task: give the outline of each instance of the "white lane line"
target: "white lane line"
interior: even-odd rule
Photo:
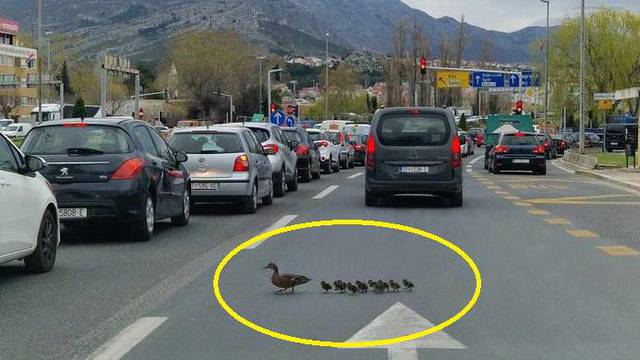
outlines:
[[[484,156],[480,156],[476,158],[471,161],[470,162],[471,165],[474,165],[475,164],[482,159],[484,159]]]
[[[261,233],[265,233],[285,226],[294,221],[298,216],[299,215],[286,215],[277,221],[272,225],[261,232]],[[260,241],[249,246],[245,249],[254,249],[261,245],[264,241]]]
[[[332,185],[327,188],[312,198],[312,199],[317,200],[323,199],[333,192],[339,188],[339,186],[337,185]]]
[[[362,172],[358,172],[360,173],[357,173],[348,177],[348,179],[355,179],[365,174]]]
[[[93,360],[117,360],[123,357],[145,338],[165,322],[168,317],[142,317],[122,331],[95,351],[88,359]]]

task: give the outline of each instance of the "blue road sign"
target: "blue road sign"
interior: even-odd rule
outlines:
[[[472,73],[472,74],[472,84],[474,88],[479,88],[481,87],[486,88],[505,87],[504,74],[500,73],[476,72]]]
[[[509,78],[509,87],[519,87],[520,85],[520,76],[518,75],[512,74],[508,76]]]
[[[279,126],[283,124],[285,122],[286,118],[286,116],[283,111],[279,110],[278,111],[272,112],[271,115],[270,121],[271,123]]]
[[[539,87],[540,85],[540,74],[539,72],[527,71],[523,71],[522,76],[522,86],[525,87]]]
[[[296,124],[296,120],[294,116],[288,116],[287,118],[286,116],[286,121],[285,121],[287,126],[290,127],[294,127]]]

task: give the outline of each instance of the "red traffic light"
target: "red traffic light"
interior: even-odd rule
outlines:
[[[523,102],[520,100],[518,100],[515,105],[515,109],[514,111],[516,115],[520,115],[523,114]]]
[[[421,69],[426,69],[427,67],[427,60],[423,55],[420,59],[420,65]]]
[[[274,102],[272,102],[270,106],[270,111],[271,113],[276,112],[278,108],[276,103]]]

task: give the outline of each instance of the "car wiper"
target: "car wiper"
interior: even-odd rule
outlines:
[[[70,155],[99,155],[104,154],[104,152],[100,150],[89,148],[68,148],[66,150],[69,156]]]

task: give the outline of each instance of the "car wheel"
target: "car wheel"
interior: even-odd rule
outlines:
[[[489,165],[487,157],[485,155],[484,164],[484,168],[485,170],[489,170]]]
[[[355,168],[355,158],[353,157],[351,157],[351,159],[349,163],[349,168],[351,169]]]
[[[345,159],[340,161],[340,168],[343,169],[343,170],[348,168],[348,155]]]
[[[292,192],[294,192],[298,190],[298,174],[297,167],[294,171],[294,173],[293,180],[287,183],[287,191]]]
[[[283,168],[280,173],[275,175],[274,178],[273,182],[274,186],[274,193],[275,197],[284,197],[286,192],[285,172],[284,168]]]
[[[339,173],[340,171],[340,159],[338,159],[338,160],[335,164],[334,166],[332,162],[333,172],[335,173]]]
[[[270,192],[269,195],[263,198],[262,199],[262,205],[265,206],[269,206],[273,204],[274,196],[273,184],[270,188]]]
[[[56,257],[58,242],[58,231],[57,222],[54,215],[48,210],[46,210],[43,216],[38,234],[36,247],[33,253],[24,259],[26,267],[30,272],[37,273],[44,273],[50,271],[54,265]]]
[[[253,187],[252,191],[248,198],[243,202],[243,213],[248,214],[254,214],[257,212],[258,202],[258,187],[256,182]]]
[[[301,176],[301,180],[303,183],[307,183],[311,181],[312,175],[311,163],[304,171]]]
[[[538,171],[538,174],[544,176],[546,176],[547,172],[546,166],[545,168],[542,168],[544,169]]]
[[[312,174],[312,178],[315,180],[317,180],[321,178],[321,174],[322,170],[319,168],[320,169],[316,172],[313,172]]]
[[[368,191],[365,191],[365,202],[366,206],[371,207],[378,206],[378,204],[380,197],[376,194],[372,193]]]
[[[186,189],[183,198],[183,203],[181,215],[171,218],[172,226],[185,226],[189,223],[191,210],[190,207],[191,206],[190,193],[188,189]]]
[[[463,191],[461,190],[460,192],[456,193],[449,197],[450,206],[453,207],[462,207],[463,205]]]
[[[155,224],[155,205],[149,193],[144,200],[144,206],[143,213],[144,211],[144,216],[133,224],[133,227],[131,235],[132,240],[139,241],[147,241],[151,240],[154,232]]]

